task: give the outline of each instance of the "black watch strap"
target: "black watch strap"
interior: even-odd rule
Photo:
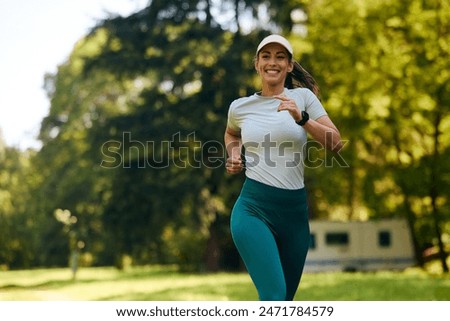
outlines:
[[[296,124],[301,125],[299,126],[304,126],[309,119],[309,114],[305,111],[303,111],[301,112],[302,118],[301,120],[296,122]]]

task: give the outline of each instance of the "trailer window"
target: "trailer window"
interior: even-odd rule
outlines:
[[[335,233],[327,233],[326,236],[326,244],[329,245],[348,245],[349,241],[349,238],[348,233],[342,232],[339,232]]]
[[[390,247],[391,245],[391,233],[388,231],[380,231],[378,234],[378,242],[380,247]]]
[[[310,241],[309,248],[311,249],[315,249],[316,247],[316,238],[314,233],[311,233],[310,236]]]

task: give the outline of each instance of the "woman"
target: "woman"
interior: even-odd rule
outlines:
[[[289,42],[281,35],[270,35],[262,40],[257,48],[255,60],[255,68],[261,79],[263,90],[248,97],[241,98],[232,102],[229,109],[227,126],[224,138],[228,155],[226,169],[229,174],[237,174],[243,170],[244,163],[241,157],[242,148],[245,148],[245,167],[246,179],[231,214],[231,232],[235,244],[258,291],[260,300],[293,300],[301,278],[310,240],[308,213],[304,183],[303,150],[307,140],[307,132],[314,139],[330,150],[339,151],[342,146],[339,131],[330,119],[317,97],[318,88],[314,80],[293,58],[293,49]]]

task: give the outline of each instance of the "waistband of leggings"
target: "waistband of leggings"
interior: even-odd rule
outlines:
[[[269,201],[273,200],[290,202],[291,201],[301,202],[303,199],[306,203],[306,190],[305,188],[290,190],[292,189],[284,189],[268,185],[247,177],[244,182],[243,187],[241,191],[241,196],[259,200],[263,201],[265,200]]]

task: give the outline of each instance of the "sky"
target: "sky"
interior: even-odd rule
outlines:
[[[44,78],[45,73],[55,73],[58,66],[66,61],[76,42],[88,33],[90,28],[94,26],[98,20],[108,17],[108,13],[126,16],[145,7],[149,0],[0,0],[0,132],[7,145],[24,150],[28,148],[38,149],[41,145],[36,138],[39,132],[41,120],[49,113],[50,102],[43,88]]]

